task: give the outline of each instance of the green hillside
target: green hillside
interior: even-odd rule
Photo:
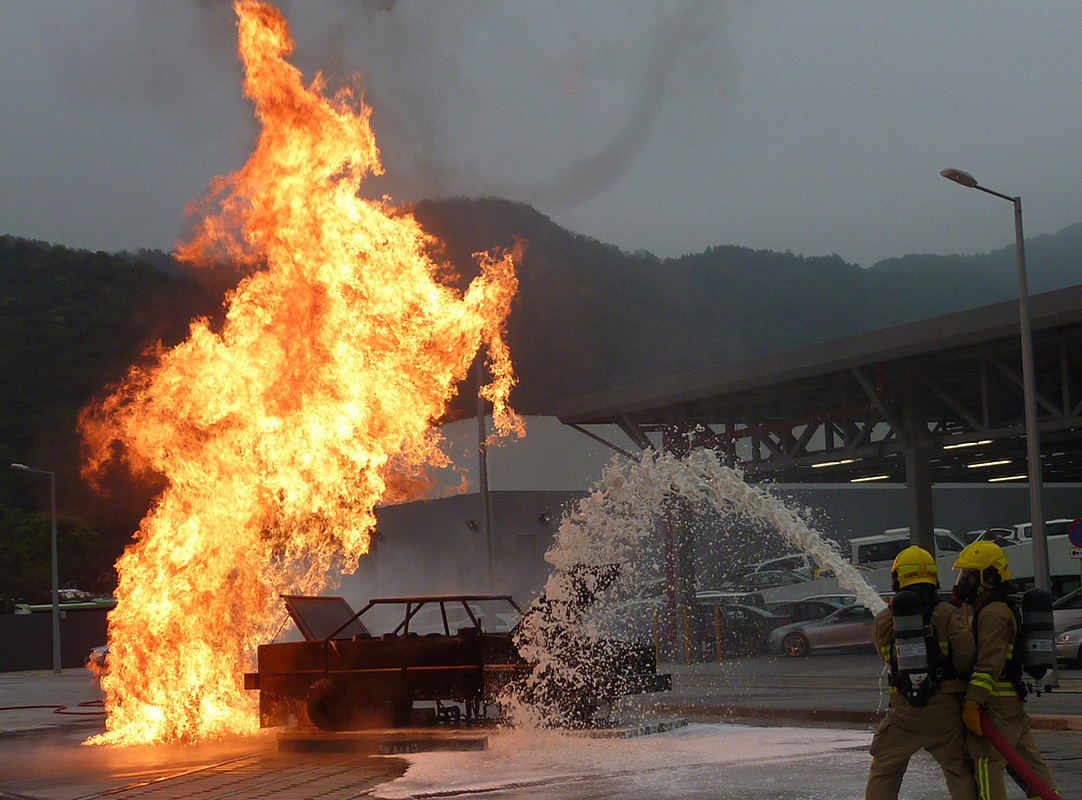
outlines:
[[[835,256],[813,257],[724,245],[665,261],[647,253],[630,253],[563,229],[528,206],[494,199],[421,202],[412,210],[425,227],[446,243],[446,253],[467,278],[471,276],[470,252],[511,245],[517,235],[529,243],[519,269],[520,292],[509,326],[510,347],[522,382],[514,398],[517,407],[531,413],[546,413],[555,398],[694,370],[1010,299],[1018,296],[1014,247],[976,256],[909,255],[864,269]],[[1082,223],[1053,236],[1041,236],[1026,244],[1030,287],[1036,293],[1082,281]],[[461,413],[472,413],[466,403]]]
[[[458,267],[463,285],[475,268],[470,254],[524,240],[527,248],[519,268],[520,290],[508,323],[508,341],[520,380],[511,400],[522,413],[550,413],[559,398],[694,370],[1013,298],[1017,291],[1014,247],[974,256],[906,255],[863,269],[836,256],[816,257],[724,246],[664,261],[648,253],[631,253],[566,230],[528,206],[495,199],[457,199],[419,203],[412,210],[425,228],[443,242],[443,254]],[[61,579],[91,588],[109,568],[146,508],[155,487],[134,487],[118,479],[109,498],[99,498],[78,480],[79,448],[74,422],[80,408],[141,358],[147,344],[180,342],[194,316],[219,316],[227,283],[221,276],[201,275],[198,284],[164,253],[111,254],[78,250],[0,235],[0,463],[23,462],[56,470],[61,516]],[[39,568],[48,551],[47,481],[0,469],[0,606],[6,593],[34,599],[47,589],[47,575]],[[1031,289],[1035,293],[1078,283],[1082,274],[1082,224],[1026,242]],[[449,414],[453,418],[475,414],[476,386],[464,384]]]

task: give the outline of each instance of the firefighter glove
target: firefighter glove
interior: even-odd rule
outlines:
[[[966,701],[962,713],[962,719],[967,728],[974,734],[978,736],[983,736],[981,727],[980,706],[976,701]]]

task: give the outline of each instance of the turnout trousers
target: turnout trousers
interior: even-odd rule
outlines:
[[[1022,701],[1017,696],[1007,697],[992,696],[984,707],[983,711],[1003,737],[1048,786],[1055,789],[1055,783],[1048,768],[1035,745]],[[973,760],[973,767],[980,800],[1007,800],[1004,773],[1006,762],[996,749],[986,739],[967,732],[966,748]],[[1028,797],[1035,798],[1036,794],[1031,793]]]
[[[898,694],[892,694],[891,704],[886,716],[873,738],[869,751],[873,758],[866,788],[865,800],[897,800],[903,777],[911,757],[921,749],[928,751],[941,767],[952,800],[979,800],[967,752],[965,730],[961,717],[961,694],[940,691],[931,697],[925,707],[915,707]]]

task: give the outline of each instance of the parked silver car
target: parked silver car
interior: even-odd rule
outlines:
[[[1082,663],[1082,628],[1078,627],[1066,630],[1055,637],[1056,658],[1071,665],[1077,665]]]
[[[1078,588],[1056,600],[1053,604],[1054,627],[1057,632],[1061,632],[1071,628],[1082,626],[1082,599]]]
[[[771,632],[769,638],[769,649],[772,654],[800,657],[808,655],[812,651],[843,648],[871,647],[874,613],[861,604],[852,604],[833,612],[822,619],[799,622],[779,627]]]
[[[803,600],[771,602],[766,605],[766,609],[772,613],[785,617],[788,623],[795,623],[814,620],[820,620],[843,607],[843,603],[822,599],[801,599]]]

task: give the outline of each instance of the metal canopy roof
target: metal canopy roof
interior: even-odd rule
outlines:
[[[690,436],[693,446],[713,446],[740,463],[749,475],[787,481],[835,482],[858,479],[905,480],[904,452],[915,447],[929,454],[932,481],[979,482],[1025,475],[1024,415],[1017,301],[1010,301],[712,368],[567,399],[557,411],[560,421],[595,436],[583,426],[617,424],[638,447],[651,446],[650,434],[662,433],[667,446],[676,446],[680,436]],[[1082,285],[1030,297],[1044,477],[1048,481],[1082,481]]]

